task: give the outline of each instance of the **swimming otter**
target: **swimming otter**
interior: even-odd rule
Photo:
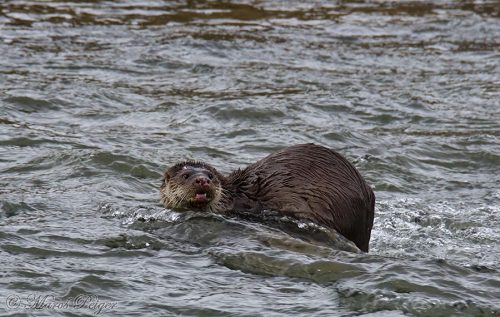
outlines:
[[[375,198],[374,193],[354,166],[338,153],[325,147],[312,144],[301,144],[282,149],[246,167],[233,172],[226,177],[221,174],[214,168],[206,163],[195,161],[185,161],[176,164],[166,170],[161,188],[161,200],[165,207],[176,209],[182,208],[225,213],[234,210],[246,212],[256,212],[265,209],[273,210],[298,219],[306,219],[318,224],[334,229],[351,241],[362,251],[368,252],[371,230],[373,225]]]

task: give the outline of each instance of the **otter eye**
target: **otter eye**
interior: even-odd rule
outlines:
[[[213,174],[212,173],[208,173],[208,175],[207,175],[210,180],[213,179]]]
[[[188,179],[189,178],[189,174],[184,174],[181,176],[185,179]]]

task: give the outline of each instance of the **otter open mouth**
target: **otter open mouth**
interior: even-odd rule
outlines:
[[[198,203],[206,203],[210,201],[210,196],[205,192],[200,191],[200,192],[195,193],[194,197],[192,199],[193,202]]]
[[[194,200],[197,202],[204,202],[208,201],[208,197],[206,193],[199,193],[195,194]]]

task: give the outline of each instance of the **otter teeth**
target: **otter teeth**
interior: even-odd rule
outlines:
[[[194,198],[195,201],[206,201],[207,199],[207,194],[205,193],[197,193]]]

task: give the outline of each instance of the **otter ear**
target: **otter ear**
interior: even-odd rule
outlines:
[[[171,175],[167,172],[165,172],[164,177],[164,181],[165,183],[169,181],[171,177]]]

